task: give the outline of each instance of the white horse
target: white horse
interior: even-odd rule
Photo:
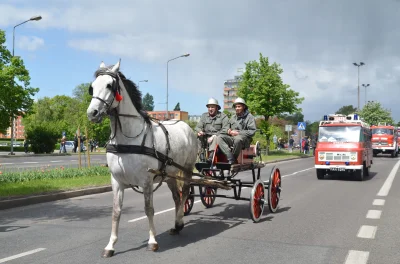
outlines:
[[[119,70],[120,62],[109,68],[102,62],[95,74],[96,79],[92,82],[89,92],[93,97],[87,111],[88,119],[93,122],[101,122],[104,114],[109,115],[111,122],[111,131],[110,140],[107,146],[107,162],[110,170],[113,195],[112,227],[110,240],[103,252],[103,257],[111,257],[114,253],[114,247],[118,237],[118,229],[123,201],[124,189],[128,187],[139,186],[143,188],[145,207],[145,212],[149,221],[149,237],[147,250],[155,251],[159,248],[155,238],[156,232],[154,224],[153,185],[161,180],[161,176],[156,177],[148,172],[148,168],[159,169],[169,174],[176,174],[183,171],[183,177],[191,179],[198,149],[196,137],[189,125],[181,121],[173,121],[155,122],[150,119],[147,114],[143,111],[141,93],[133,82],[127,79]],[[178,234],[184,226],[183,218],[184,212],[183,206],[189,194],[190,183],[186,182],[178,184],[177,180],[168,179],[166,181],[171,191],[175,204],[175,226],[170,230],[170,234]]]

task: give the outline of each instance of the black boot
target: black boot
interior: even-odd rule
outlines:
[[[211,164],[213,159],[214,151],[210,151],[209,154],[207,161],[207,163],[210,163]]]
[[[227,155],[228,163],[231,164],[235,164],[235,157],[234,156],[230,151]]]

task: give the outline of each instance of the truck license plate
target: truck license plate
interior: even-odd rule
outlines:
[[[336,167],[332,167],[331,166],[330,171],[345,171],[345,168]]]

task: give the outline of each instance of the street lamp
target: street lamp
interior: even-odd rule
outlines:
[[[138,89],[140,85],[140,82],[148,82],[148,80],[140,80],[142,81],[138,81]]]
[[[169,115],[168,108],[168,63],[173,60],[183,57],[187,57],[191,55],[188,53],[181,55],[177,57],[171,59],[167,61],[167,90],[166,105],[166,114],[167,114],[166,118],[167,120]]]
[[[362,85],[365,89],[365,105],[367,101],[367,95],[366,97],[367,89],[366,88],[371,85],[369,84],[362,84]]]
[[[360,66],[362,66],[366,64],[362,62],[358,63],[360,64],[354,63],[352,64],[358,67],[358,108],[357,108],[359,112],[360,108],[360,89],[359,80],[359,76]]]
[[[30,19],[23,22],[14,26],[13,31],[13,36],[12,53],[12,58],[14,58],[15,42],[15,31],[16,27],[20,26],[21,25],[30,21],[38,21],[42,19],[42,17],[40,16],[33,16],[35,17],[31,17]],[[10,155],[15,155],[13,152],[14,131],[14,127],[15,119],[13,115],[12,116],[11,134],[11,148]],[[14,86],[14,81],[13,84]]]

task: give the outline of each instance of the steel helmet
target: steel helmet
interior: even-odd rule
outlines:
[[[239,97],[236,99],[235,100],[233,104],[233,108],[235,108],[235,105],[239,103],[244,105],[245,107],[246,108],[247,108],[247,104],[246,104],[245,100]]]
[[[219,104],[218,103],[217,99],[213,98],[210,98],[208,101],[207,105],[205,106],[208,107],[208,105],[212,104],[213,105],[217,105],[217,109],[220,110],[221,108]]]

